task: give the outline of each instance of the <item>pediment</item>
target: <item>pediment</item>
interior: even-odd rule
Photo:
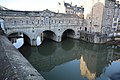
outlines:
[[[48,17],[54,16],[54,12],[51,11],[47,9],[45,10],[40,13],[42,17],[43,16],[50,16]]]

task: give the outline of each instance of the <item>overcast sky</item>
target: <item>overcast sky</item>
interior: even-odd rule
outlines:
[[[72,2],[74,6],[75,4],[79,6],[82,5],[83,5],[83,1],[86,1],[84,0],[0,0],[0,5],[1,5],[7,8],[17,10],[30,10],[35,11],[33,10],[38,10],[42,11],[43,10],[48,9],[52,11],[55,11],[58,4],[58,2],[63,2],[63,1],[71,3]]]

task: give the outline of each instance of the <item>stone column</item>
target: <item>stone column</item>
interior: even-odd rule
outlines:
[[[61,40],[62,40],[60,35],[59,34],[56,38],[56,42],[61,42]]]
[[[33,46],[37,46],[37,42],[36,39],[31,39],[30,41],[30,45]]]

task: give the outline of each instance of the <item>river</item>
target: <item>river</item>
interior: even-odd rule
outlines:
[[[120,80],[120,47],[118,47],[118,45],[99,44],[95,44],[89,43],[83,41],[70,39],[67,39],[59,43],[55,42],[51,40],[44,40],[42,44],[40,46],[36,47],[32,47],[28,44],[24,44],[19,50],[23,55],[46,80]]]

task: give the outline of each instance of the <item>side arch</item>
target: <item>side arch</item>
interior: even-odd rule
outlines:
[[[7,34],[8,38],[13,44],[16,48],[20,48],[23,44],[27,43],[31,45],[31,39],[26,32],[20,31],[12,31],[14,32],[10,32]]]
[[[5,32],[4,20],[3,18],[0,18],[0,29],[4,31]]]
[[[11,35],[9,34],[18,33],[22,33],[26,35],[30,40],[31,38],[31,36],[27,33],[23,31],[19,31],[15,30],[17,31],[12,31],[7,33],[7,36]]]

